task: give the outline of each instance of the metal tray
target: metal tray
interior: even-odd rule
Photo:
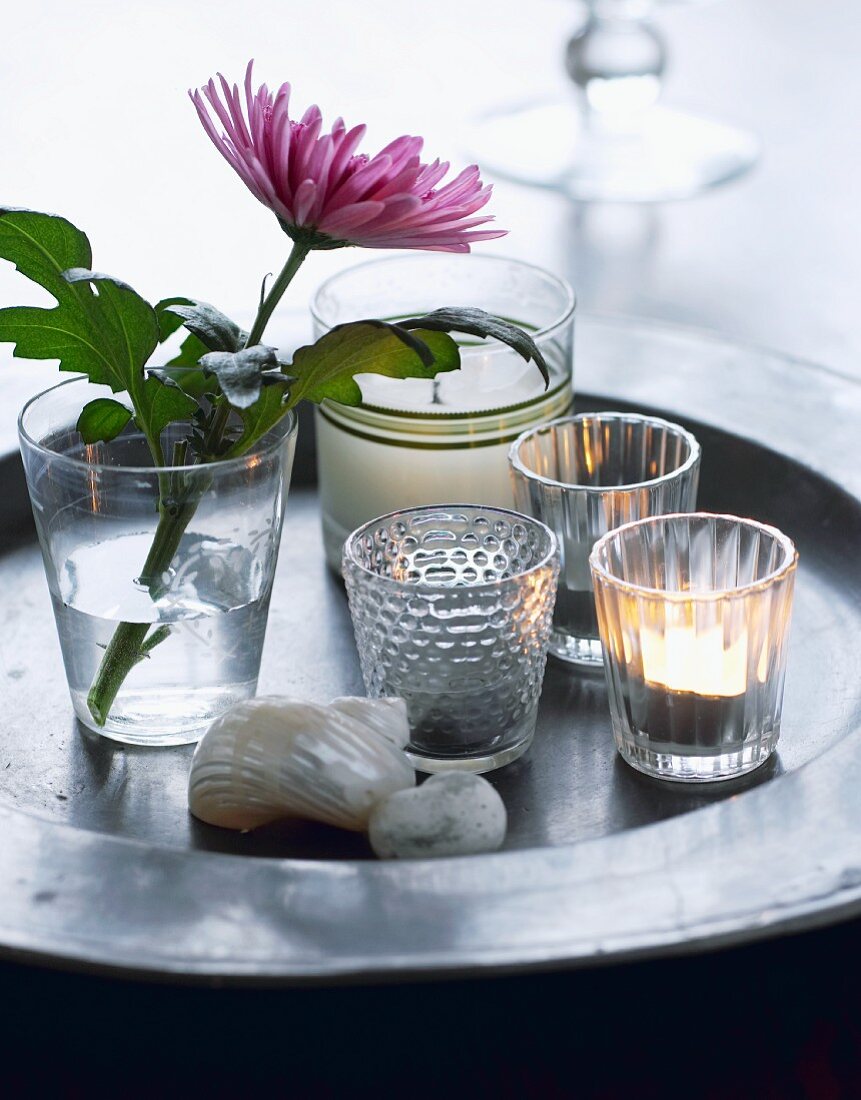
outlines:
[[[168,979],[270,983],[327,982],[576,965],[749,939],[782,929],[806,927],[861,910],[861,647],[861,478],[855,458],[861,385],[777,355],[665,326],[590,318],[578,335],[578,390],[610,396],[578,398],[578,407],[646,407],[683,420],[697,432],[704,449],[701,505],[775,522],[796,539],[801,553],[782,739],[776,757],[746,781],[704,790],[655,783],[626,768],[613,751],[603,680],[549,664],[536,741],[527,757],[491,776],[509,807],[511,826],[505,851],[491,856],[384,864],[372,860],[364,838],[313,825],[284,825],[241,836],[196,823],[186,812],[185,787],[190,750],[126,750],[87,733],[72,720],[39,553],[34,543],[17,460],[2,462],[0,673],[4,686],[0,776],[0,956]],[[259,689],[321,699],[362,690],[343,589],[323,564],[308,431],[290,499]]]

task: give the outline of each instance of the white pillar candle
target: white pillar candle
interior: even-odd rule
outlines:
[[[403,255],[355,266],[331,278],[317,292],[311,305],[316,335],[344,322],[371,317],[394,319],[420,316],[439,307],[477,307],[528,329],[545,358],[551,379],[546,389],[537,366],[497,340],[462,337],[460,370],[442,374],[433,380],[410,379],[399,381],[370,374],[357,376],[364,403],[359,408],[327,404],[317,414],[319,477],[327,560],[338,571],[344,538],[359,525],[395,510],[424,504],[467,503],[513,507],[507,460],[508,447],[522,430],[569,411],[572,399],[573,291],[563,280],[521,261],[489,256]]]
[[[373,518],[402,508],[435,503],[470,503],[509,508],[515,507],[507,460],[510,443],[528,426],[567,414],[573,397],[568,378],[545,395],[537,370],[538,384],[532,383],[533,398],[506,408],[483,412],[457,411],[457,407],[427,404],[396,410],[369,405],[354,409],[329,403],[318,410],[316,420],[319,481],[327,558],[333,569],[339,569],[343,541],[352,530]]]

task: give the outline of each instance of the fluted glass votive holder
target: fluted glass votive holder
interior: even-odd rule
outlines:
[[[624,760],[640,771],[659,778],[695,782],[723,780],[742,775],[763,764],[778,744],[797,553],[790,539],[773,527],[732,516],[692,513],[643,519],[607,533],[593,548],[591,562],[615,743]]]
[[[695,437],[682,427],[656,417],[614,412],[594,412],[556,420],[523,433],[514,443],[508,455],[517,509],[546,523],[557,536],[560,546],[561,571],[549,650],[552,655],[571,664],[598,671],[602,666],[602,653],[588,558],[595,541],[609,530],[646,516],[694,510],[696,504],[701,450]]]
[[[534,735],[559,569],[556,537],[544,524],[509,510],[472,505],[437,505],[395,512],[364,525],[350,535],[344,546],[343,569],[366,691],[370,697],[401,696],[406,700],[411,731],[408,754],[416,768],[429,772],[453,769],[484,772],[516,760],[529,747]]]

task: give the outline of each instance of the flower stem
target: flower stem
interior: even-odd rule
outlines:
[[[106,649],[87,699],[88,709],[99,727],[104,725],[118,693],[130,671],[158,642],[146,645],[145,640],[152,623],[121,622],[115,631]],[[199,491],[192,498],[181,501],[170,501],[168,508],[160,501],[160,517],[155,536],[140,577],[140,582],[147,587],[154,601],[167,587],[165,576],[176,553],[183,535],[196,510]]]
[[[142,644],[150,627],[150,623],[138,623],[122,622],[115,631],[106,649],[87,699],[88,708],[95,722],[100,726],[104,725],[108,717],[111,707],[122,684],[131,668],[138,662]]]
[[[148,589],[152,600],[157,600],[169,587],[168,572],[187,527],[195,513],[199,501],[210,482],[198,477],[193,489],[181,474],[159,473],[159,519],[153,542],[139,578]],[[103,726],[126,678],[134,667],[168,636],[169,630],[162,625],[147,639],[151,623],[120,622],[106,648],[88,696],[88,708],[97,725]],[[249,347],[259,343],[271,315],[310,250],[307,246],[295,242],[286,264],[261,304],[245,346]],[[231,407],[223,398],[214,412],[206,438],[207,454],[217,454],[228,424]],[[148,439],[157,467],[162,466],[160,441]]]
[[[259,343],[272,313],[310,250],[308,246],[295,241],[285,265],[273,284],[269,292],[261,303],[245,346],[250,347]]]

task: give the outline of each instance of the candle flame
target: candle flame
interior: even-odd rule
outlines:
[[[727,642],[722,623],[718,623],[705,629],[698,630],[693,626],[668,625],[664,630],[655,630],[644,626],[639,634],[644,679],[648,683],[674,691],[682,691],[710,697],[733,697],[743,694],[747,688],[748,636],[746,629],[739,633],[734,640]]]

